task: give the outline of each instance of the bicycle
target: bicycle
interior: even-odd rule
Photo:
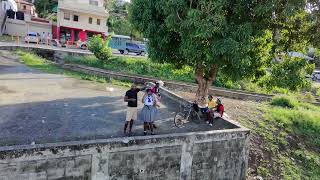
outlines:
[[[196,123],[200,123],[201,119],[198,110],[197,112],[193,104],[190,103],[184,106],[182,111],[176,113],[174,117],[174,122],[175,126],[179,128],[183,127],[184,124],[188,122],[192,121]]]

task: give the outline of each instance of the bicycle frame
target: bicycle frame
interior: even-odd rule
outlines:
[[[183,112],[185,116],[184,118],[187,120],[187,118],[188,120],[193,109],[191,108],[193,108],[192,105],[188,104],[189,105],[184,106]]]

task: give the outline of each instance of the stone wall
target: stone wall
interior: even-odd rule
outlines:
[[[56,144],[26,146],[8,147],[0,147],[0,180],[43,180],[48,179],[71,180],[145,180],[153,179],[162,180],[202,180],[225,179],[236,180],[245,179],[248,159],[248,153],[249,131],[240,127],[239,129],[192,133],[162,135],[111,139],[81,142],[72,142]]]

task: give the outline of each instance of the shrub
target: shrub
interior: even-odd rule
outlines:
[[[289,96],[275,96],[272,100],[271,105],[285,107],[289,108],[293,108],[297,106],[299,105],[297,104],[299,104],[297,100],[293,99],[293,97]]]
[[[108,36],[106,40],[102,40],[104,39],[100,36],[102,35],[95,35],[97,36],[93,36],[88,42],[88,49],[100,60],[105,61],[109,60],[109,59],[112,55],[112,49],[109,47],[108,46],[111,39],[111,36]]]
[[[309,64],[306,60],[298,58],[287,58],[282,62],[278,64],[273,65],[272,69],[271,70],[271,74],[267,76],[261,84],[267,88],[271,89],[275,87],[282,88],[287,88],[291,90],[295,91],[303,89],[310,89],[311,87],[311,82],[306,79],[306,75],[308,74],[312,74],[313,71],[315,67],[314,64]]]

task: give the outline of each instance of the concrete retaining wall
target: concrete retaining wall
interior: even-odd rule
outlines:
[[[14,51],[19,49],[27,51],[31,51],[36,52],[40,54],[51,54],[49,55],[53,57],[46,57],[46,58],[54,60],[58,63],[63,64],[64,62],[65,57],[70,56],[79,56],[94,55],[90,52],[82,51],[81,53],[79,50],[71,49],[64,49],[53,47],[52,47],[49,49],[45,47],[39,46],[33,45],[35,46],[24,44],[20,44],[22,45],[15,45],[5,46],[7,45],[0,46],[1,51],[2,50],[5,50]]]
[[[41,180],[48,179],[71,180],[108,180],[145,179],[172,180],[176,179],[187,180],[206,180],[221,179],[236,180],[245,179],[248,159],[248,153],[249,131],[241,128],[234,130],[227,130],[207,132],[179,134],[163,135],[148,137],[121,138],[115,139],[81,142],[69,142],[71,143],[12,147],[4,147],[0,148],[0,179],[5,180]]]

